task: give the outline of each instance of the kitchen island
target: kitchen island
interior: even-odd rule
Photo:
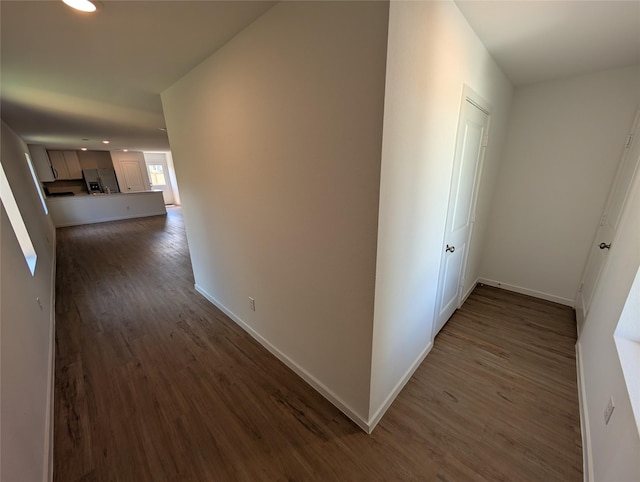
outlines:
[[[53,222],[56,227],[61,227],[95,223],[166,214],[162,191],[145,191],[143,192],[104,194],[84,194],[62,197],[49,197],[46,201]]]

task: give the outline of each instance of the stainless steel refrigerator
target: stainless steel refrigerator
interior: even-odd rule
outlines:
[[[98,192],[103,193],[119,193],[120,191],[114,169],[83,169],[83,176],[89,193],[94,193]]]

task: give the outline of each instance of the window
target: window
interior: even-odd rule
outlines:
[[[627,388],[638,431],[640,435],[640,374],[638,370],[640,363],[640,269],[639,267],[622,311],[619,321],[614,333],[614,338]]]
[[[7,178],[4,171],[4,167],[0,163],[0,199],[5,209],[24,256],[26,262],[32,275],[34,275],[36,266],[37,255],[17,204]]]
[[[162,186],[166,185],[164,170],[162,164],[148,164],[148,169],[151,180],[151,183],[155,186]]]
[[[30,172],[41,202],[45,214],[48,215],[48,208],[46,204],[44,194],[40,183],[37,177],[30,157],[28,153],[25,153],[25,155]]]

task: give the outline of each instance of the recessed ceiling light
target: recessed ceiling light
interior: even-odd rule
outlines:
[[[161,128],[163,127],[159,128],[159,130],[166,132],[167,129],[165,128]]]
[[[87,151],[87,148],[86,147],[82,147],[81,150],[83,151]]]
[[[73,8],[80,11],[85,12],[94,12],[97,10],[97,6],[94,2],[87,0],[63,0],[64,3]]]
[[[123,152],[128,152],[128,149],[123,149]]]
[[[103,144],[108,144],[111,142],[107,140],[103,140],[103,142],[102,140]]]

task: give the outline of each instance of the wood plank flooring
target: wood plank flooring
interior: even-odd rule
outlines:
[[[57,482],[94,481],[375,481],[379,480],[462,481],[582,481],[582,462],[574,351],[575,323],[572,310],[559,305],[487,287],[478,287],[437,337],[434,348],[371,435],[367,435],[195,291],[180,208],[170,208],[167,216],[58,229],[57,278],[54,478]]]

